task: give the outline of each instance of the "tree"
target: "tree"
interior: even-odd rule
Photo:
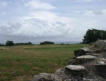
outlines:
[[[7,41],[6,44],[6,46],[14,46],[14,42],[12,41]]]
[[[102,30],[93,29],[89,29],[86,33],[83,40],[83,43],[91,43],[97,41],[98,39],[102,39],[102,40],[106,39],[106,31]]]
[[[48,41],[43,41],[45,42],[41,42],[40,45],[45,45],[52,44],[56,44],[54,42]]]
[[[2,46],[1,42],[0,45],[1,46]]]
[[[28,42],[28,45],[32,45],[32,42]]]
[[[15,45],[32,45],[32,42],[28,42],[26,43],[15,43]]]

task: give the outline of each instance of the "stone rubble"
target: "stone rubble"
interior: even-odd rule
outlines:
[[[41,73],[38,75],[36,75],[34,76],[32,81],[106,81],[106,49],[105,51],[106,45],[106,40],[101,40],[97,41],[95,44],[94,42],[94,46],[93,48],[89,48],[85,47],[77,50],[73,53],[75,53],[75,57],[70,61],[69,60],[68,65],[63,68],[56,70],[56,72],[52,74],[48,73]]]
[[[80,71],[81,70],[85,70],[85,67],[80,65],[68,65],[64,68],[71,70]]]

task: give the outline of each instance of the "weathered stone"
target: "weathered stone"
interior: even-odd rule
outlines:
[[[98,63],[97,64],[101,65],[105,65],[106,63],[106,59],[102,58],[98,58]]]
[[[65,67],[65,73],[66,73],[68,77],[71,77],[69,78],[73,80],[71,81],[83,81],[83,77],[87,76],[88,73],[85,67],[80,65],[69,65]]]
[[[102,56],[101,55],[100,53],[98,54],[99,53],[94,53],[91,55],[98,57]]]
[[[61,78],[54,74],[42,73],[38,74],[40,75],[35,75],[32,81],[62,81]]]
[[[96,59],[96,56],[88,55],[84,55],[77,57],[77,59]]]
[[[102,41],[104,40],[97,42],[95,44],[96,47],[91,49],[85,47],[75,51],[75,58],[72,59],[65,68],[59,69],[53,74],[42,73],[38,75],[34,76],[33,80],[31,81],[106,81],[106,53],[105,49],[106,45],[106,41]]]
[[[102,50],[106,50],[106,40],[99,40],[95,42],[94,45],[95,47],[101,49]]]
[[[104,58],[100,59],[106,64],[106,59]]]
[[[68,65],[64,68],[71,70],[80,71],[81,70],[85,70],[85,67],[80,65]]]
[[[88,72],[88,74],[86,77],[85,76],[83,81],[106,81],[104,78],[97,74],[97,72],[96,68],[95,68],[97,64],[95,65],[96,64],[92,65],[87,65],[85,66]]]
[[[99,61],[98,64],[103,64],[104,66],[105,62],[103,61]]]
[[[55,74],[59,76],[60,78],[61,76],[62,81],[71,81],[68,79],[70,79],[65,73],[65,69],[63,68],[56,70]]]
[[[102,51],[103,50],[97,48],[92,50],[94,53],[101,53]]]
[[[81,56],[82,55],[86,55],[87,53],[91,53],[91,50],[89,48],[85,47],[83,48],[82,48],[78,50],[74,51],[75,57]]]
[[[106,65],[101,64],[103,65],[100,64],[98,65],[94,65],[95,67],[95,74],[97,74],[97,75],[102,77],[102,78],[106,79]]]
[[[76,59],[73,59],[69,61],[68,64],[68,65],[72,65],[76,64]]]
[[[88,55],[82,55],[84,56],[80,56],[76,58],[74,63],[72,63],[76,65],[89,64],[93,64],[97,63],[97,59],[96,56]]]

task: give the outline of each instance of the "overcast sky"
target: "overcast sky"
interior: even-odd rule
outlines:
[[[16,42],[25,42],[30,41],[36,43],[46,40],[48,40],[58,42],[69,42],[73,41],[78,42],[82,41],[82,39],[87,29],[95,28],[100,29],[106,29],[106,0],[0,0],[0,42],[4,42],[7,40],[12,40]]]

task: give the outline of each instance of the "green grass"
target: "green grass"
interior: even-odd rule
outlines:
[[[42,72],[47,72],[51,73],[53,72],[57,69],[65,66],[70,59],[74,56],[73,51],[82,47],[83,47],[88,45],[78,44],[76,44],[71,45],[38,45],[26,46],[22,46],[6,47],[0,47],[0,81],[29,81],[31,80],[33,75],[38,74]]]

